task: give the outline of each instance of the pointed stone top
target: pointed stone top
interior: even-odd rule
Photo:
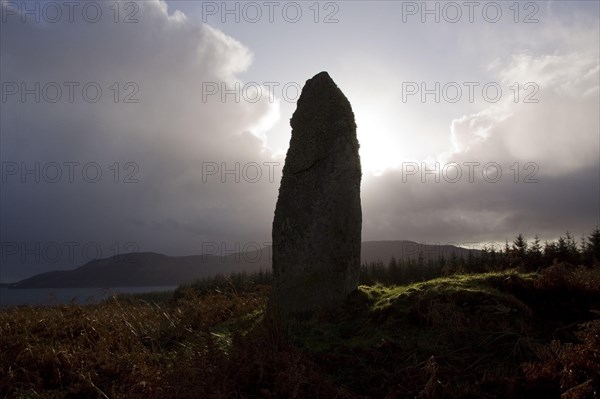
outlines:
[[[330,76],[327,71],[323,71],[317,74],[312,78],[309,80],[312,81],[321,83],[326,82],[333,82],[332,78]]]
[[[322,71],[306,81],[297,104],[297,109],[292,118],[292,128],[295,128],[294,123],[294,119],[301,119],[305,118],[326,120],[331,123],[335,123],[341,119],[346,119],[354,124],[354,116],[351,109],[350,103],[342,92],[326,71]]]
[[[335,141],[344,140],[358,151],[358,142],[356,136],[356,125],[354,115],[349,101],[327,72],[323,71],[306,81],[305,85],[297,102],[297,107],[290,122],[292,129],[292,136],[284,167],[296,172],[305,168],[331,153],[331,148],[335,147]],[[293,146],[296,151],[291,151]]]
[[[328,73],[324,71],[317,74],[310,79],[307,80],[304,87],[302,91],[305,96],[312,97],[312,91],[321,91],[327,88],[334,89],[339,89]]]

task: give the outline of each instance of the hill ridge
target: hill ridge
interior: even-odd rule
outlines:
[[[261,269],[266,270],[271,268],[271,246],[267,245],[258,250],[221,255],[209,254],[174,256],[149,251],[114,255],[109,257],[92,260],[74,269],[47,271],[8,285],[12,288],[80,288],[134,286],[153,286],[176,285],[190,282],[196,279],[213,275],[244,271],[253,272]],[[453,253],[459,256],[466,257],[471,250],[451,245],[437,245],[423,244],[407,240],[389,240],[385,241],[363,241],[361,247],[361,263],[381,261],[387,262],[392,258],[407,260],[416,260],[421,253],[425,259],[433,259],[442,255],[446,257]]]

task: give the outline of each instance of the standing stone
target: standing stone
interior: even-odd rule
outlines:
[[[358,285],[360,261],[362,215],[360,195],[361,170],[355,120],[349,101],[326,72],[322,72],[306,82],[291,120],[292,136],[286,157],[272,229],[274,286],[270,305],[276,307],[280,313],[287,314],[334,307],[342,302]]]

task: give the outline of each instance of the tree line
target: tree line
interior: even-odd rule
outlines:
[[[406,284],[454,274],[477,273],[500,271],[510,269],[516,269],[526,272],[535,272],[546,268],[554,264],[564,263],[575,266],[600,267],[600,230],[596,227],[591,234],[578,241],[568,232],[556,241],[545,241],[543,244],[537,235],[532,241],[527,241],[522,234],[518,234],[510,244],[507,240],[503,248],[497,248],[493,246],[484,246],[482,250],[477,251],[471,250],[466,257],[458,256],[454,251],[448,257],[441,255],[436,258],[426,259],[421,252],[417,259],[403,260],[392,257],[386,264],[382,260],[361,265],[360,283],[369,285],[378,282],[386,284]]]
[[[600,229],[595,228],[590,235],[578,241],[568,232],[557,240],[542,243],[537,235],[532,241],[527,241],[522,234],[518,234],[510,244],[507,240],[504,247],[484,246],[482,250],[470,250],[466,257],[453,252],[448,256],[441,255],[435,258],[426,258],[421,251],[416,259],[397,259],[393,257],[385,263],[381,260],[362,264],[360,270],[359,283],[365,285],[380,283],[388,285],[397,284],[407,284],[455,274],[481,273],[515,269],[525,272],[533,272],[542,270],[554,264],[566,264],[574,266],[600,267]],[[257,285],[271,285],[273,279],[271,270],[261,270],[253,273],[239,272],[226,275],[220,274],[198,280],[189,285],[198,293],[219,292],[234,292],[243,291]]]

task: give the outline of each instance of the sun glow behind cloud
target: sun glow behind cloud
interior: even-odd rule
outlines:
[[[407,124],[398,126],[386,111],[377,105],[370,104],[366,105],[359,104],[353,108],[357,125],[357,131],[360,148],[361,165],[364,173],[378,176],[382,174],[385,170],[397,168],[404,161],[409,160],[404,149],[409,146],[413,147],[419,144],[416,140],[409,142],[400,138],[405,136],[401,131],[408,132],[412,129]]]

